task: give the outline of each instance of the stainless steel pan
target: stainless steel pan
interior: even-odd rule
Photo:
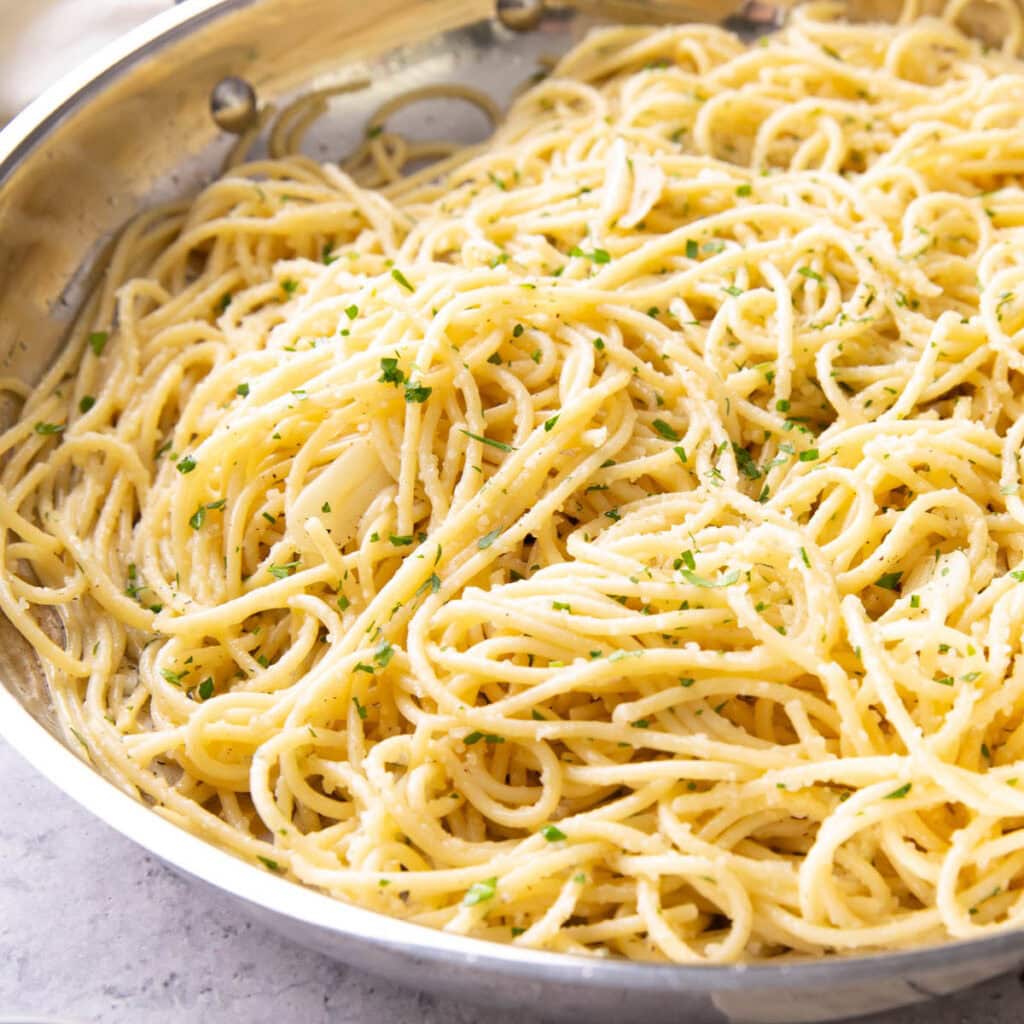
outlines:
[[[530,0],[500,0],[506,29],[487,0],[189,0],[100,53],[53,87],[0,133],[0,373],[34,381],[57,352],[72,314],[91,284],[93,270],[117,228],[145,204],[192,191],[214,173],[233,140],[218,129],[208,113],[211,90],[225,76],[238,74],[252,83],[262,101],[283,101],[300,90],[369,77],[371,88],[339,97],[308,141],[313,156],[345,153],[361,137],[367,116],[383,99],[411,86],[440,81],[469,81],[504,102],[545,56],[563,52],[589,25],[602,20],[724,20],[753,33],[777,14],[771,7],[710,0],[590,0],[548,9],[537,19]],[[0,733],[50,779],[91,812],[156,855],[300,943],[405,984],[578,1021],[617,1020],[789,1024],[839,1018],[891,1008],[961,988],[1011,969],[1024,959],[1024,932],[893,955],[758,967],[678,967],[570,957],[520,950],[421,928],[345,905],[256,869],[176,828],[106,782],[56,738],[34,654],[0,616]],[[463,108],[450,105],[414,119],[426,136],[481,137],[486,127]],[[998,9],[981,5],[967,12],[975,31],[998,35]],[[851,0],[855,14],[891,17],[895,4],[885,0]],[[14,412],[0,405],[0,422]]]

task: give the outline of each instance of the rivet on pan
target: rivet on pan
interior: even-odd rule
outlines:
[[[210,108],[213,119],[221,129],[236,134],[242,134],[256,123],[258,116],[257,99],[255,91],[250,83],[236,76],[229,76],[219,81],[212,90],[210,96]]]
[[[496,14],[498,19],[505,27],[514,31],[525,31],[535,28],[541,21],[544,11],[544,5],[543,0],[497,0],[496,7]]]
[[[749,42],[781,28],[785,22],[786,13],[784,9],[766,0],[745,0],[737,11],[724,19],[723,26],[736,34],[745,41]]]

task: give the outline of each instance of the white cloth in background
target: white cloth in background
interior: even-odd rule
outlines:
[[[152,16],[173,6],[173,0],[0,0],[0,126],[59,77],[93,54],[104,45]]]

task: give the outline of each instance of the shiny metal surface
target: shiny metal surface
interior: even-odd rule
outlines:
[[[0,374],[35,380],[58,350],[68,324],[94,278],[98,258],[119,226],[144,204],[191,192],[214,173],[235,137],[218,132],[210,114],[211,92],[220,80],[236,75],[251,83],[262,101],[284,102],[297,91],[369,78],[369,87],[337,97],[329,114],[309,135],[307,149],[314,156],[340,155],[358,142],[370,112],[384,99],[411,86],[443,81],[472,82],[504,102],[545,56],[562,52],[595,20],[722,21],[752,34],[773,17],[771,7],[699,0],[582,0],[571,6],[550,4],[534,29],[511,32],[494,19],[488,0],[378,0],[372,5],[305,0],[189,0],[100,53],[71,74],[0,132]],[[575,1021],[636,1019],[698,1023],[792,1024],[849,1017],[941,995],[1012,969],[1024,961],[1024,930],[980,941],[884,956],[757,967],[682,967],[567,957],[495,945],[411,925],[345,905],[252,867],[177,828],[105,781],[56,738],[35,656],[5,620],[0,620],[0,733],[44,774],[94,814],[176,868],[300,943],[407,984]],[[485,130],[460,106],[416,110],[401,127],[470,141]],[[964,16],[988,36],[999,35],[998,8],[987,4]],[[890,0],[863,0],[855,9],[865,15],[892,15]],[[14,413],[0,404],[0,421]]]
[[[210,107],[211,115],[219,128],[232,133],[240,134],[256,126],[259,115],[257,95],[251,84],[234,74],[219,81],[213,88],[210,95]]]

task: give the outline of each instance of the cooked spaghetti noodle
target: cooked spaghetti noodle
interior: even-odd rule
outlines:
[[[955,28],[960,9],[894,26],[844,24],[833,5],[810,4],[760,47],[708,26],[598,31],[517,102],[489,144],[403,178],[409,156],[380,119],[351,167],[380,185],[371,192],[336,167],[290,156],[234,167],[191,202],[145,214],[126,230],[80,327],[3,438],[1,607],[39,653],[68,739],[115,783],[200,837],[339,898],[439,928],[546,949],[695,963],[892,948],[1011,927],[1024,915],[1024,507],[1019,460],[1024,434],[1024,157],[1021,17],[1007,4],[1003,49],[989,52]],[[300,137],[321,106],[293,110],[280,138]]]

